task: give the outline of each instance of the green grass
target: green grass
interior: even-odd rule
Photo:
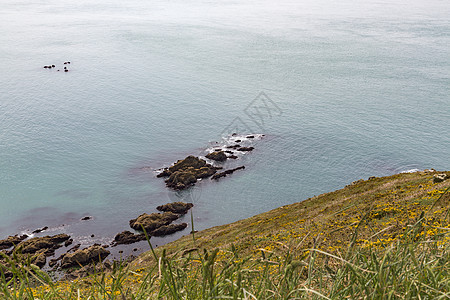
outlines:
[[[0,295],[3,299],[286,299],[450,299],[450,277],[449,248],[450,234],[449,209],[450,196],[448,192],[450,181],[433,185],[430,174],[402,174],[368,181],[228,225],[221,226],[196,233],[154,250],[149,240],[150,251],[128,265],[116,263],[111,272],[104,272],[71,282],[53,282],[48,275],[26,262],[18,262],[19,258],[12,258],[9,264],[14,277],[8,282],[3,275],[0,281]]]

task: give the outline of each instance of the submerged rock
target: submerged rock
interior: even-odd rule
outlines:
[[[189,209],[193,207],[193,204],[191,203],[177,202],[173,202],[167,204],[158,206],[156,209],[160,211],[166,212],[170,212],[183,215],[187,213]]]
[[[213,159],[211,160],[219,161],[221,162],[226,161],[227,157],[224,151],[216,151],[211,153],[210,153],[206,155],[206,158]]]
[[[146,230],[148,234],[160,227],[166,225],[168,225],[175,220],[178,219],[178,215],[171,212],[167,212],[163,213],[157,213],[147,214],[145,213],[140,215],[138,218],[130,220],[129,224],[131,228],[142,231],[142,226]]]
[[[233,173],[238,170],[245,169],[245,166],[241,166],[236,168],[227,170],[223,172],[218,173],[211,177],[212,181],[213,179],[216,180],[222,177],[226,177],[228,175]]]
[[[94,245],[85,249],[79,250],[72,253],[66,253],[63,257],[61,261],[61,268],[68,268],[74,266],[82,266],[86,265],[90,263],[100,262],[107,257],[110,253],[109,251],[104,249],[101,245]]]

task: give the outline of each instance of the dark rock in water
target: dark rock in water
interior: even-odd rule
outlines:
[[[252,135],[250,135],[245,138],[247,138],[251,139],[256,138]]]
[[[239,143],[243,141],[239,139],[234,142]]]
[[[254,150],[254,147],[241,147],[236,150],[241,151],[242,151],[246,152]]]
[[[226,154],[222,151],[217,151],[210,153],[206,155],[206,158],[213,159],[211,160],[219,161],[221,162],[226,161],[227,157]]]
[[[43,68],[48,68],[48,66],[44,66]]]
[[[371,176],[367,179],[370,180],[376,179],[376,177],[375,176]]]
[[[94,245],[85,249],[78,250],[73,253],[69,253],[65,254],[61,261],[61,268],[68,268],[74,266],[83,266],[93,262],[100,262],[108,256],[110,252],[99,245]]]
[[[184,230],[187,226],[186,222],[181,224],[175,224],[165,225],[158,228],[151,233],[152,236],[163,236],[168,235],[174,233],[178,231]]]
[[[237,144],[233,145],[232,145],[225,147],[231,149],[236,149],[241,147],[241,145]]]
[[[189,209],[193,207],[193,204],[191,203],[177,202],[172,202],[174,203],[170,203],[163,205],[158,206],[156,209],[160,211],[166,212],[170,212],[183,215],[187,213]]]
[[[86,220],[89,220],[93,218],[92,216],[86,216],[80,219],[84,221]]]
[[[223,172],[218,173],[214,175],[210,178],[216,180],[222,177],[224,177],[228,175],[233,173],[238,170],[245,169],[245,166],[241,166],[236,168],[227,170]]]
[[[41,250],[45,250],[46,255],[49,256],[54,254],[54,251],[62,246],[61,244],[70,238],[70,236],[63,234],[58,234],[60,235],[50,236],[38,237],[32,238],[28,240],[23,241],[15,247],[14,251],[21,253],[35,253]]]
[[[162,226],[167,225],[174,221],[174,220],[178,219],[178,215],[171,212],[167,212],[163,213],[157,213],[147,214],[145,213],[140,215],[138,218],[130,220],[130,227],[136,230],[142,231],[142,226],[150,234],[154,230]]]
[[[232,159],[236,159],[239,158],[235,155],[231,155],[229,156],[228,157],[228,158]]]
[[[169,178],[165,181],[167,186],[174,189],[181,190],[195,184],[199,178],[205,178],[211,176],[216,172],[216,168],[211,165],[206,163],[206,161],[197,157],[191,156],[187,156],[184,160],[180,160],[172,166],[165,170],[157,176],[160,177],[169,176]]]
[[[96,236],[93,234],[91,234],[92,239],[94,237]]]
[[[234,153],[234,152],[230,150],[227,150],[223,152],[227,153],[232,154]]]
[[[68,239],[70,240],[65,241],[64,246],[66,247],[70,246],[73,242],[73,239]]]
[[[48,229],[48,227],[46,226],[40,229],[37,229],[32,232],[34,234],[39,233]]]
[[[65,69],[67,70],[64,70],[64,72],[68,72],[70,70]]]
[[[449,178],[449,176],[447,174],[443,173],[441,174],[437,174],[433,176],[433,183],[437,183],[442,182]]]
[[[146,239],[145,234],[135,234],[129,231],[123,231],[123,232],[116,235],[112,244],[112,246],[116,246],[122,244],[130,244],[138,242]]]
[[[19,244],[22,241],[28,237],[29,236],[25,235],[20,236],[16,235],[14,236],[10,236],[6,239],[2,240],[0,240],[0,250],[7,249],[8,249]]]
[[[55,68],[55,65],[51,65],[52,68]]]

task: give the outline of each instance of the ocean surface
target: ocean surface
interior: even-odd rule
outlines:
[[[177,200],[194,201],[194,228],[198,230],[231,222],[343,187],[354,180],[425,168],[450,170],[450,1],[444,0],[384,1],[282,0],[278,1],[136,0],[124,1],[2,0],[0,4],[0,238],[49,225],[45,234],[68,233],[84,245],[94,242],[109,243],[116,233],[130,229],[127,222],[144,212],[155,212],[158,205]],[[189,155],[204,155],[211,146],[228,144],[230,134],[265,134],[261,139],[249,141],[255,150],[224,166],[246,165],[245,169],[216,182],[204,180],[188,191],[178,193],[168,190],[155,171]],[[189,233],[187,229],[170,237],[153,239],[157,245]],[[93,216],[91,221],[79,221],[83,216]],[[141,242],[136,253],[147,247]],[[191,225],[191,216],[182,219]],[[54,69],[42,68],[53,63]]]

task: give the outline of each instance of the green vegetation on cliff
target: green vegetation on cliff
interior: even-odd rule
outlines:
[[[23,265],[13,270],[15,277],[9,282],[1,282],[0,297],[8,299],[252,299],[445,299],[450,298],[450,271],[449,254],[450,228],[449,215],[450,193],[450,179],[435,179],[435,172],[417,172],[356,182],[340,190],[315,197],[295,204],[289,205],[237,222],[204,230],[143,254],[129,265],[115,265],[112,271],[103,271],[88,277],[69,282],[51,282],[47,275],[32,266]]]

